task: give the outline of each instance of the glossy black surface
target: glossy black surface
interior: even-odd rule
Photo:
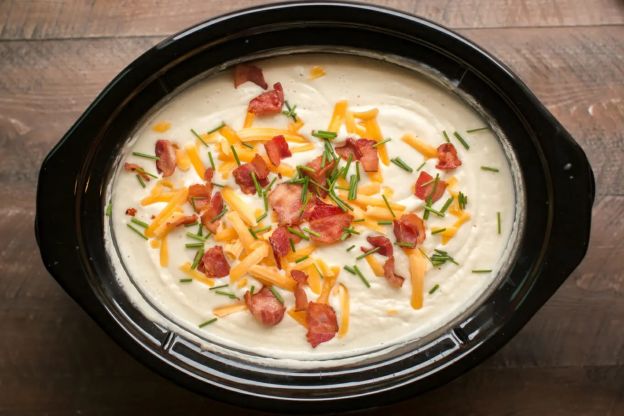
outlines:
[[[379,405],[411,396],[452,379],[483,360],[509,340],[556,290],[584,256],[587,247],[594,190],[593,174],[581,149],[528,90],[508,69],[467,40],[426,20],[372,6],[330,3],[270,5],[215,18],[163,41],[131,64],[106,88],[44,161],[40,174],[37,199],[36,233],[45,265],[60,284],[114,339],[141,361],[172,380],[217,399],[240,405],[266,409],[302,412],[354,409]],[[474,310],[451,329],[425,341],[417,341],[376,360],[315,372],[263,367],[211,353],[149,321],[131,305],[113,277],[103,244],[104,210],[104,190],[114,168],[113,162],[125,139],[145,113],[170,92],[193,77],[227,62],[263,53],[277,53],[287,48],[312,46],[350,48],[403,57],[426,64],[457,83],[460,90],[473,96],[504,132],[512,146],[521,169],[526,195],[526,225],[512,266],[496,288]]]

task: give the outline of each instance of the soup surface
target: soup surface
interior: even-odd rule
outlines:
[[[486,290],[505,261],[514,223],[516,199],[509,163],[499,139],[472,108],[447,89],[410,70],[372,59],[320,54],[272,58],[220,72],[181,91],[136,129],[110,187],[111,244],[130,279],[121,283],[135,286],[143,299],[186,331],[209,341],[272,357],[306,360],[359,354],[431,333],[460,314]]]

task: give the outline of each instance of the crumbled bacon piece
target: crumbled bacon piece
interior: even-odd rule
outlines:
[[[214,175],[214,169],[212,168],[206,168],[204,174],[204,180],[209,184],[210,184]]]
[[[423,220],[414,213],[408,213],[401,216],[398,220],[394,220],[393,227],[394,232],[397,242],[410,244],[415,246],[422,243],[425,239],[425,228]]]
[[[284,306],[274,295],[269,288],[264,287],[258,292],[252,295],[249,291],[245,293],[244,298],[248,308],[256,320],[266,326],[275,326],[283,319],[284,313],[286,308]]]
[[[277,265],[277,267],[281,269],[281,257],[285,256],[289,253],[290,249],[290,244],[289,239],[292,239],[295,244],[299,242],[302,239],[297,235],[290,233],[285,226],[279,226],[273,233],[269,238],[269,241],[273,250],[274,257]]]
[[[160,158],[156,161],[156,165],[158,172],[163,174],[163,177],[171,176],[174,172],[176,167],[176,154],[174,145],[168,140],[157,140],[155,147],[155,153],[158,158]]]
[[[169,222],[167,222],[167,225],[172,225],[170,226],[176,227],[182,225],[190,224],[194,223],[197,219],[198,218],[194,215],[186,216],[184,215],[180,215],[182,216],[177,216],[173,221]]]
[[[248,107],[248,111],[257,115],[269,115],[279,113],[282,109],[284,102],[284,96],[282,87],[280,83],[275,83],[273,86],[273,90],[265,92],[251,100]]]
[[[307,282],[308,276],[305,272],[298,270],[293,269],[291,272],[291,277],[297,282],[296,287],[294,292],[295,298],[295,310],[299,311],[307,309],[308,302],[307,299],[307,295],[304,288]]]
[[[233,73],[234,77],[234,84],[235,88],[248,81],[250,81],[257,85],[266,90],[268,87],[263,75],[262,69],[254,65],[250,64],[239,64],[235,66]]]
[[[269,202],[272,208],[278,214],[278,220],[280,225],[289,225],[298,224],[300,221],[302,208],[301,198],[302,192],[302,186],[294,184],[282,183],[274,188],[269,195]]]
[[[137,173],[140,177],[146,181],[150,181],[150,177],[140,165],[132,163],[125,163],[124,165],[124,169],[129,172],[133,172]]]
[[[197,213],[201,213],[204,209],[210,205],[211,197],[211,193],[212,189],[210,184],[195,184],[188,187],[188,201]]]
[[[373,140],[361,139],[356,140],[352,138],[347,138],[345,142],[335,147],[336,153],[346,160],[348,160],[350,155],[353,160],[359,160],[361,163],[364,170],[368,172],[373,172],[378,170],[378,162],[379,164],[377,149],[373,146],[377,143]]]
[[[391,241],[387,237],[383,236],[368,236],[367,240],[374,248],[378,247],[380,248],[377,252],[382,255],[389,257],[393,257],[393,249]],[[362,247],[362,252],[367,252],[371,250],[364,247]]]
[[[334,310],[331,306],[322,303],[310,302],[308,305],[306,315],[306,320],[308,331],[306,336],[308,341],[311,345],[314,348],[321,343],[329,341],[334,337],[338,330],[338,325],[336,315]]]
[[[310,221],[334,215],[341,214],[343,211],[338,206],[326,203],[317,197],[315,197],[313,201],[308,202],[303,214],[303,220]]]
[[[311,235],[312,240],[318,243],[330,244],[339,241],[345,229],[349,227],[353,218],[353,216],[347,213],[339,213],[341,214],[332,215],[313,220],[310,221],[310,228],[314,231],[321,235],[317,236]]]
[[[203,225],[212,233],[216,233],[221,220],[215,218],[223,211],[224,204],[222,196],[220,192],[216,192],[212,197],[208,206],[204,208],[204,210],[201,215],[201,220]]]
[[[388,281],[388,282],[392,287],[399,288],[403,285],[405,278],[395,273],[395,261],[394,257],[389,257],[384,264],[383,268],[385,277]]]
[[[125,211],[126,215],[128,215],[134,217],[136,215],[137,211],[135,208],[129,208]]]
[[[438,156],[438,163],[436,166],[437,169],[446,170],[450,170],[459,167],[462,163],[457,154],[456,149],[453,144],[449,143],[444,143],[437,148]]]
[[[288,144],[285,139],[283,135],[279,135],[274,137],[269,141],[264,144],[265,149],[270,160],[273,165],[278,166],[280,165],[281,159],[292,156],[292,153],[290,152]]]
[[[334,167],[336,162],[333,160],[329,161],[325,161],[324,166],[321,155],[305,165],[314,171],[312,172],[305,170],[303,172],[318,184],[324,187],[327,177]],[[309,185],[311,186],[312,191],[323,197],[328,193],[324,189],[313,183]]]
[[[259,184],[259,185],[264,186],[268,185],[268,178],[269,171],[265,161],[262,157],[256,154],[253,160],[249,163],[244,164],[238,167],[233,171],[233,175],[237,184],[240,186],[244,194],[255,194],[256,190],[254,182],[253,183],[252,173],[254,173]]]
[[[228,275],[230,271],[230,266],[226,258],[223,250],[221,246],[217,245],[210,248],[205,252],[198,269],[209,277],[224,277]]]
[[[445,181],[439,179],[436,186],[435,179],[425,171],[422,171],[419,176],[417,180],[415,185],[414,192],[415,196],[422,200],[426,200],[430,197],[432,202],[434,202],[440,199],[446,190],[447,184]],[[435,190],[433,189],[435,184]]]

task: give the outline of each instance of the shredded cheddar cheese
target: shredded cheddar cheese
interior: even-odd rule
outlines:
[[[167,233],[160,238],[160,241],[161,239],[159,258],[161,268],[162,267],[167,267],[169,263],[168,245],[167,240]]]
[[[192,269],[191,264],[187,262],[180,266],[180,270],[192,278],[211,287],[214,286],[214,279],[210,278],[206,276],[202,273],[197,270]]]
[[[459,216],[455,223],[451,227],[447,227],[446,230],[441,233],[440,234],[442,238],[442,245],[446,245],[451,238],[453,238],[461,226],[471,218],[470,214],[462,211],[462,215]]]
[[[252,125],[255,118],[255,113],[249,112],[249,110],[246,114],[246,115],[243,126],[245,128],[250,128]]]
[[[406,134],[400,139],[404,142],[411,146],[425,157],[425,159],[433,158],[437,157],[437,149],[434,147],[418,139],[410,134]]]
[[[234,313],[243,311],[247,309],[245,302],[233,303],[235,304],[226,305],[214,308],[212,312],[214,316],[221,318]]]
[[[307,328],[306,312],[305,310],[299,311],[294,310],[296,309],[289,309],[287,312],[290,317],[305,328]]]
[[[238,136],[243,142],[256,141],[267,141],[278,135],[284,135],[285,140],[293,142],[304,143],[309,142],[304,137],[300,135],[287,130],[271,128],[244,128],[238,132]]]
[[[249,268],[249,274],[264,284],[269,285],[274,285],[286,290],[290,291],[294,291],[296,286],[296,282],[292,278],[282,275],[275,267],[271,267],[256,265]]]
[[[411,305],[413,309],[419,309],[423,307],[424,278],[427,267],[426,259],[418,249],[413,249],[411,250],[406,250],[409,262],[410,278],[412,288],[411,301]]]
[[[176,149],[176,163],[177,167],[183,171],[188,171],[191,165],[191,162],[185,150],[181,149]]]
[[[205,168],[200,158],[198,152],[197,147],[195,144],[186,146],[186,153],[198,176],[203,179],[205,172]]]
[[[256,226],[257,222],[252,208],[242,200],[232,188],[226,186],[222,188],[221,193],[224,200],[230,208],[235,211],[239,214],[241,219],[249,226]]]
[[[327,131],[332,132],[338,132],[342,123],[343,122],[348,103],[346,100],[342,100],[335,103],[333,114],[330,122],[328,126]]]
[[[244,248],[246,252],[250,252],[255,241],[256,241],[250,233],[247,226],[244,222],[239,213],[235,211],[232,211],[227,213],[225,217],[236,232],[239,240]]]
[[[319,78],[324,76],[326,73],[323,67],[319,66],[314,66],[310,69],[309,78],[311,80]]]
[[[384,276],[384,272],[383,267],[377,260],[374,256],[375,255],[369,255],[365,257],[365,259],[369,265],[374,274],[378,277],[382,277]]]
[[[315,145],[311,143],[309,144],[303,145],[296,147],[290,149],[291,153],[297,153],[309,151],[315,149]]]
[[[263,243],[256,248],[237,264],[230,269],[230,282],[235,282],[239,280],[244,274],[250,272],[251,274],[250,268],[258,264],[263,258],[267,256],[269,252],[268,248],[268,244]]]
[[[188,188],[183,188],[176,193],[168,203],[166,207],[159,213],[145,231],[145,235],[148,237],[152,237],[155,235],[154,231],[162,224],[164,220],[171,216],[172,213],[187,200],[188,192]]]
[[[338,293],[340,300],[341,309],[340,318],[340,322],[339,326],[338,337],[344,337],[348,331],[349,327],[350,305],[349,293],[347,288],[342,283],[338,285]]]
[[[366,217],[377,220],[394,220],[395,218],[389,210],[385,207],[369,206],[366,210]],[[400,218],[405,211],[392,208],[396,217],[396,218]]]
[[[164,133],[170,129],[171,125],[171,123],[166,121],[160,121],[162,122],[158,122],[152,126],[152,130],[159,133]]]
[[[219,134],[226,138],[226,139],[229,143],[229,144],[233,145],[237,144],[241,142],[241,139],[235,131],[230,127],[226,125],[220,128],[219,130]]]
[[[372,195],[379,193],[381,185],[377,183],[372,182],[365,185],[362,185],[358,187],[358,194],[369,196]]]

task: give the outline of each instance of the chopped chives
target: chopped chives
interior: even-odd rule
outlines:
[[[266,226],[255,230],[255,233],[261,233],[266,231],[270,229],[272,227],[270,226]]]
[[[356,257],[356,260],[360,260],[368,256],[369,255],[374,253],[380,250],[382,248],[380,247],[376,247],[372,249],[367,251],[359,256]]]
[[[347,252],[351,251],[354,247],[355,249],[355,245],[353,245],[346,249]]]
[[[219,319],[215,317],[200,324],[199,323],[199,328],[202,328],[215,322]]]
[[[316,271],[321,279],[324,279],[323,274],[316,263],[314,262],[312,263]]]
[[[345,212],[348,210],[353,210],[353,208],[348,204],[332,192],[328,194],[330,198],[331,199]]]
[[[187,248],[199,248],[204,247],[204,243],[199,243],[200,242],[196,243],[186,243],[185,246]]]
[[[453,197],[449,197],[446,201],[442,207],[439,212],[443,215],[450,206],[453,201]]]
[[[460,191],[458,195],[458,203],[461,210],[464,210],[466,207],[468,201],[468,197]]]
[[[356,230],[351,227],[347,228],[343,228],[343,230],[349,234],[354,234],[359,235],[360,233],[356,231]]]
[[[466,130],[467,133],[473,133],[482,131],[487,130],[489,130],[489,127],[487,126],[483,127],[477,128]]]
[[[254,171],[252,171],[251,174],[252,180],[258,196],[261,197],[262,195],[262,189],[259,184]]]
[[[309,234],[320,238],[321,234],[306,227],[303,227],[302,229]]]
[[[259,222],[266,218],[268,216],[268,212],[266,210],[262,215],[256,218],[257,222]]]
[[[389,225],[393,224],[393,221],[389,220],[381,220],[377,222],[379,226],[380,225]]]
[[[499,172],[499,169],[494,167],[486,166],[481,166],[481,170],[495,172]]]
[[[437,284],[433,286],[432,289],[430,289],[428,293],[431,295],[432,294],[438,290],[439,286],[439,284]]]
[[[282,304],[284,304],[284,300],[280,293],[276,290],[274,286],[272,286],[271,285],[270,290],[278,301]]]
[[[198,229],[196,234],[201,237],[203,237],[203,223],[201,223],[198,225]]]
[[[210,290],[210,291],[219,289],[230,286],[228,284],[224,284],[222,285],[216,286],[208,289]]]
[[[194,257],[193,264],[192,262],[191,268],[192,270],[196,269],[203,256],[204,252],[203,248],[199,248],[196,253]]]
[[[382,199],[383,199],[386,206],[390,212],[393,218],[396,218],[396,216],[389,203],[385,195],[386,194],[382,194]]]
[[[355,219],[351,222],[362,222],[367,221],[363,218],[358,218],[360,219]]]
[[[345,232],[344,231],[340,238],[341,241],[345,241],[350,235],[349,233]]]
[[[154,155],[147,154],[139,152],[132,152],[132,155],[139,157],[140,157],[153,160],[160,160],[160,158]]]
[[[360,179],[360,168],[359,170],[360,162],[358,161],[356,161],[356,175],[359,183]]]
[[[466,150],[469,150],[470,148],[469,144],[465,141],[463,137],[456,131],[453,134],[457,139],[463,146]]]
[[[233,155],[238,166],[241,166],[241,163],[235,148],[233,145],[230,145],[230,147],[232,151]]]
[[[112,204],[113,203],[109,202],[106,207],[105,211],[105,215],[110,217],[112,214]]]
[[[217,183],[212,182],[211,184],[217,187],[223,188],[225,185]]]
[[[415,170],[418,171],[419,171],[425,166],[426,162],[427,161],[423,161],[421,165]]]
[[[249,290],[250,294],[252,294],[253,295],[255,291],[255,287],[256,286],[252,285]]]
[[[268,196],[266,192],[263,192],[262,197],[263,199],[263,203],[265,212],[268,212]]]
[[[348,198],[348,200],[355,200],[357,197],[357,186],[358,184],[356,175],[351,175],[350,180]]]
[[[148,240],[148,239],[142,232],[138,230],[130,224],[126,224],[128,228],[129,228],[134,232],[144,239],[144,240]]]
[[[206,241],[208,237],[204,237],[204,236],[198,234],[194,234],[189,232],[187,232],[186,235],[188,237],[195,240],[202,242],[202,243]]]
[[[397,158],[390,159],[391,162],[400,168],[410,173],[414,172],[413,171],[413,169],[404,162],[400,157],[395,157]]]
[[[299,170],[303,170],[311,173],[315,173],[315,170],[308,166],[302,165],[297,165],[297,167],[295,167]]]
[[[326,140],[329,140],[334,139],[337,137],[337,133],[328,131],[318,130],[313,130],[311,134],[312,134],[312,136]]]
[[[446,228],[438,228],[440,229],[436,229],[436,230],[431,232],[432,235],[438,234],[443,232],[446,231]]]
[[[413,248],[417,245],[415,243],[403,242],[398,242],[395,244],[401,247],[412,248]]]
[[[190,129],[190,130],[195,137],[199,140],[206,146],[208,146],[208,145],[203,139],[194,129]]]
[[[224,216],[227,211],[227,207],[224,206],[221,212],[216,216],[212,219],[211,220],[210,222],[213,223],[220,219],[220,218]]]
[[[193,279],[191,278],[182,278],[184,279],[179,279],[179,283],[187,283],[192,282]]]
[[[208,131],[207,134],[211,134],[219,130],[224,127],[225,127],[225,122],[222,121],[218,126]]]
[[[238,298],[234,293],[222,291],[223,290],[215,290],[214,292],[219,295],[224,296],[226,296],[231,299],[238,299]]]
[[[299,258],[295,260],[295,263],[300,263],[308,259],[309,257],[309,255],[305,255],[305,256]]]
[[[346,177],[350,168],[353,158],[353,154],[349,154],[349,156],[347,160],[347,162],[344,169],[343,168],[342,177],[346,179]]]
[[[184,224],[185,229],[186,228],[189,228],[194,226],[198,224],[198,223],[196,220],[195,222],[187,224]]]
[[[287,230],[292,234],[296,235],[305,240],[309,240],[310,239],[307,235],[296,229],[291,227],[287,227]]]
[[[450,138],[447,133],[446,130],[442,130],[444,131],[442,132],[445,140],[447,143],[450,143]]]
[[[308,195],[309,181],[309,177],[306,177],[303,183],[302,188],[301,198],[300,199],[303,204],[305,204],[307,201]]]
[[[292,238],[289,238],[289,243],[292,251],[294,252],[296,251],[295,244]]]
[[[437,267],[441,266],[447,262],[447,261],[455,264],[458,265],[458,264],[446,251],[435,249],[434,251],[435,253],[431,255],[429,259],[434,267]]]
[[[208,155],[210,163],[211,166],[213,170],[215,169],[215,165],[212,154],[209,150]]]
[[[282,115],[283,114],[287,117],[288,117],[292,118],[295,123],[297,120],[297,115],[295,111],[297,106],[298,105],[295,105],[291,107],[288,101],[285,101],[285,103],[287,110],[282,111]]]
[[[356,264],[355,266],[354,264],[353,269],[358,277],[359,277],[366,286],[368,288],[370,288],[370,284],[366,278],[363,275]]]
[[[265,195],[268,191],[270,191],[275,182],[276,182],[277,178],[278,177],[274,177],[271,181],[267,186],[264,191],[265,191]]]
[[[471,273],[489,273],[493,271],[490,269],[476,269],[471,271],[473,272]]]
[[[244,142],[242,142],[242,145],[250,149],[254,150],[254,148],[251,144]]]
[[[137,179],[141,186],[144,188],[146,187],[146,185],[142,177],[140,176],[142,175],[136,174]]]
[[[429,212],[433,213],[434,214],[439,217],[444,217],[445,215],[445,214],[432,208],[431,206],[426,205],[424,208],[426,213]]]
[[[393,139],[390,138],[383,140],[373,145],[373,147],[377,147],[386,143],[392,140]]]
[[[342,268],[350,273],[355,275],[356,274],[355,270],[350,266],[346,265]]]
[[[497,233],[500,234],[501,234],[501,213],[499,212],[497,212]]]
[[[250,227],[247,228],[249,232],[256,241],[258,239],[256,234],[254,230]]]

